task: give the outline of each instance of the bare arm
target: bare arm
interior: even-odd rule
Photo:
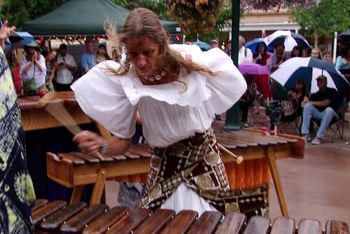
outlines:
[[[34,52],[33,61],[32,61],[35,65],[36,63],[36,65],[40,71],[43,71],[44,70],[43,65],[45,65],[41,63],[40,60],[40,54],[36,51]]]
[[[308,96],[304,96],[302,103],[301,101],[301,105],[303,108],[305,104],[310,101],[310,100]]]
[[[89,131],[83,131],[79,133],[72,139],[78,144],[78,146],[79,150],[86,153],[92,153],[90,154],[96,153],[101,151],[101,149],[103,150],[102,154],[108,154],[117,155],[124,154],[128,149],[131,144],[131,139],[122,139],[115,136],[114,136],[106,141],[100,136],[97,134],[93,132]]]
[[[3,24],[3,25],[0,29],[0,45],[3,49],[4,47],[4,43],[6,38],[8,38],[11,33],[15,31],[16,28],[13,25],[12,27],[8,26],[8,21],[6,20]]]
[[[49,76],[48,82],[51,83],[52,83],[53,79],[54,81],[56,70],[57,70],[55,66],[53,66],[50,77]]]

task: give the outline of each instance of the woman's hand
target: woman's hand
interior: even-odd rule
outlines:
[[[302,103],[301,101],[301,105],[303,108],[305,104],[310,101],[308,96],[304,96]]]
[[[0,40],[3,40],[10,36],[11,33],[15,31],[16,27],[14,26],[10,26],[9,27],[8,22],[6,19],[5,22],[4,22],[2,27],[0,29]]]
[[[79,150],[82,152],[92,154],[99,152],[104,142],[103,138],[97,134],[93,132],[89,131],[83,131],[79,133],[73,138],[73,141],[77,143],[78,145]]]
[[[4,47],[4,43],[5,39],[9,37],[11,33],[15,31],[16,28],[14,26],[10,26],[8,25],[8,21],[6,20],[3,24],[1,28],[0,29],[0,46],[3,47]]]
[[[35,51],[32,55],[31,62],[34,63],[35,63],[36,59],[36,53]]]

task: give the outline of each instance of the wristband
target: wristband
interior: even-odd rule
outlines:
[[[99,153],[104,154],[106,153],[108,149],[108,145],[107,142],[105,142],[100,146],[99,151]]]

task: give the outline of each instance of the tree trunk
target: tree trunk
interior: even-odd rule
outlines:
[[[314,48],[318,48],[318,36],[317,32],[314,32]]]

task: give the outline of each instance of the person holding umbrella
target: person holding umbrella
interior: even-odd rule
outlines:
[[[264,42],[260,42],[257,46],[256,48],[256,52],[253,57],[253,61],[258,64],[265,66],[267,65],[267,62],[270,57],[270,55],[267,50],[267,46]]]
[[[285,47],[283,43],[280,43],[276,45],[274,53],[268,60],[267,63],[267,67],[270,72],[271,73],[278,69],[281,64],[285,61],[287,60],[287,58],[285,54]],[[286,96],[287,92],[287,90],[283,87],[273,80],[272,79],[270,85],[272,96],[275,99],[280,100]]]
[[[287,56],[285,54],[285,47],[283,43],[278,43],[280,44],[277,44],[274,50],[274,54],[267,60],[267,67],[271,73],[275,71],[279,66],[281,64],[285,61],[287,60]]]
[[[337,112],[341,105],[342,95],[332,88],[327,87],[327,77],[321,74],[317,79],[317,85],[320,90],[309,97],[311,98],[305,97],[304,101],[303,118],[301,129],[301,133],[304,138],[306,142],[310,142],[315,145],[321,144],[323,138],[326,130],[334,117],[337,117]],[[321,121],[320,127],[317,131],[315,138],[311,142],[311,137],[309,131],[310,125],[312,118],[320,119]]]
[[[322,57],[320,49],[316,48],[313,48],[311,51],[311,57],[317,58],[318,59],[322,59]]]

